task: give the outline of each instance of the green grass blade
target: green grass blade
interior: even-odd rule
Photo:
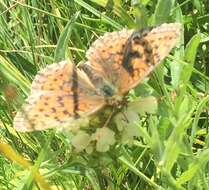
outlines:
[[[158,24],[162,23],[167,22],[172,8],[175,1],[173,0],[158,0],[158,3],[157,3],[154,15],[155,20],[155,24]]]
[[[112,19],[100,12],[94,8],[93,7],[82,0],[75,0],[75,2],[79,4],[79,5],[83,7],[95,15],[100,18],[105,22],[109,24],[115,28],[116,29],[121,29],[123,28],[121,24],[120,26],[120,24],[116,22]]]
[[[184,58],[188,64],[183,67],[181,74],[181,82],[182,84],[187,84],[192,74],[197,52],[199,44],[200,44],[202,38],[200,37],[203,35],[199,34],[195,34],[192,38],[188,43],[185,50],[185,58]],[[182,88],[182,93],[184,93],[186,86],[187,85],[184,85],[184,88]]]
[[[135,23],[133,19],[127,12],[128,11],[123,8],[122,7],[121,3],[117,1],[113,1],[111,2],[107,0],[90,0],[93,2],[105,8],[110,9],[112,9],[109,11],[112,11],[123,20],[126,25],[128,25],[129,28],[134,28],[135,26],[136,28]]]
[[[185,183],[186,182],[190,180],[202,170],[205,166],[209,160],[209,150],[207,149],[205,150],[197,156],[197,157],[191,164],[190,162],[189,169],[182,173],[182,175],[177,179],[177,183],[180,185]]]
[[[15,84],[21,88],[25,94],[29,94],[28,93],[30,89],[30,83],[17,69],[13,64],[8,61],[2,56],[0,54],[0,71],[1,75],[6,78],[6,80],[11,82],[11,83]]]
[[[73,27],[80,13],[81,12],[76,12],[78,13],[75,13],[69,21],[61,34],[59,38],[55,52],[55,56],[54,58],[55,62],[59,62],[65,59],[65,53],[67,49],[68,41],[72,32]],[[72,56],[71,57],[72,59]]]
[[[151,186],[152,186],[157,189],[159,190],[163,190],[164,188],[161,187],[152,181],[146,176],[141,172],[132,164],[127,160],[126,159],[125,157],[119,157],[120,162],[127,166],[129,169],[130,170],[133,172],[145,181]]]

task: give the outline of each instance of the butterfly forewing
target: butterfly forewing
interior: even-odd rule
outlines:
[[[121,65],[124,55],[124,48],[126,44],[128,39],[131,35],[133,32],[133,30],[129,30],[123,29],[122,31],[107,33],[99,38],[93,43],[89,49],[86,54],[86,56],[90,63],[93,71],[95,67],[98,70],[97,73],[101,73],[101,75],[113,85],[117,87],[121,84],[120,83],[119,77],[120,79],[124,72],[124,68]]]
[[[32,84],[32,88],[30,96],[27,99],[21,110],[16,114],[14,121],[14,126],[16,130],[20,131],[24,131],[43,130],[49,128],[65,125],[69,124],[73,120],[82,117],[87,116],[93,113],[99,109],[104,105],[104,101],[103,97],[97,95],[97,92],[86,75],[86,74],[73,67],[73,63],[66,61],[57,64],[53,64],[40,71],[35,78]]]
[[[107,80],[111,81],[112,84],[117,86],[119,94],[122,95],[124,94],[134,87],[146,76],[154,69],[157,64],[165,58],[176,44],[179,38],[181,30],[180,24],[176,23],[169,24],[163,24],[159,26],[145,30],[139,31],[128,30],[124,30],[117,32],[108,33],[94,42],[87,53],[87,57],[94,68],[97,64],[105,70]]]

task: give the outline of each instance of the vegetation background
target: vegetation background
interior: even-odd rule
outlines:
[[[120,0],[62,0],[58,1],[52,0],[0,0],[0,139],[0,190],[35,190],[42,189],[47,190],[51,189],[58,190],[90,189],[99,190],[109,189],[120,190],[154,189],[167,190],[209,190],[209,137],[208,128],[209,124],[208,95],[209,87],[209,2],[205,0],[128,0],[124,1]],[[90,155],[85,153],[75,154],[72,149],[69,138],[50,130],[44,132],[24,133],[19,134],[13,129],[12,122],[14,115],[30,91],[30,84],[37,71],[45,66],[66,56],[72,58],[75,63],[85,59],[85,52],[93,41],[106,32],[120,30],[125,27],[139,29],[147,26],[159,24],[166,22],[180,22],[184,30],[177,48],[172,53],[151,76],[149,81],[145,82],[136,89],[135,93],[136,97],[150,95],[155,96],[158,100],[158,111],[154,114],[147,114],[143,117],[139,126],[140,137],[135,139],[131,145],[119,144],[105,153],[96,152]]]

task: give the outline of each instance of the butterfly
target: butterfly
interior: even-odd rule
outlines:
[[[181,25],[178,23],[165,24],[154,27],[138,31],[124,29],[116,32],[109,32],[98,38],[90,47],[85,54],[88,61],[81,63],[77,68],[71,61],[67,60],[52,64],[38,72],[32,83],[31,92],[29,96],[20,110],[16,115],[14,119],[14,126],[17,131],[23,132],[53,128],[66,125],[80,118],[89,116],[100,110],[107,105],[115,105],[120,103],[129,90],[137,86],[170,52],[177,43],[181,33]]]

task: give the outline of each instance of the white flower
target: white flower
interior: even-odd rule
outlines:
[[[92,139],[97,141],[96,144],[96,150],[99,152],[105,152],[109,150],[111,144],[112,146],[115,142],[115,133],[110,129],[106,127],[102,127],[104,128],[98,128],[94,134],[92,135]]]

